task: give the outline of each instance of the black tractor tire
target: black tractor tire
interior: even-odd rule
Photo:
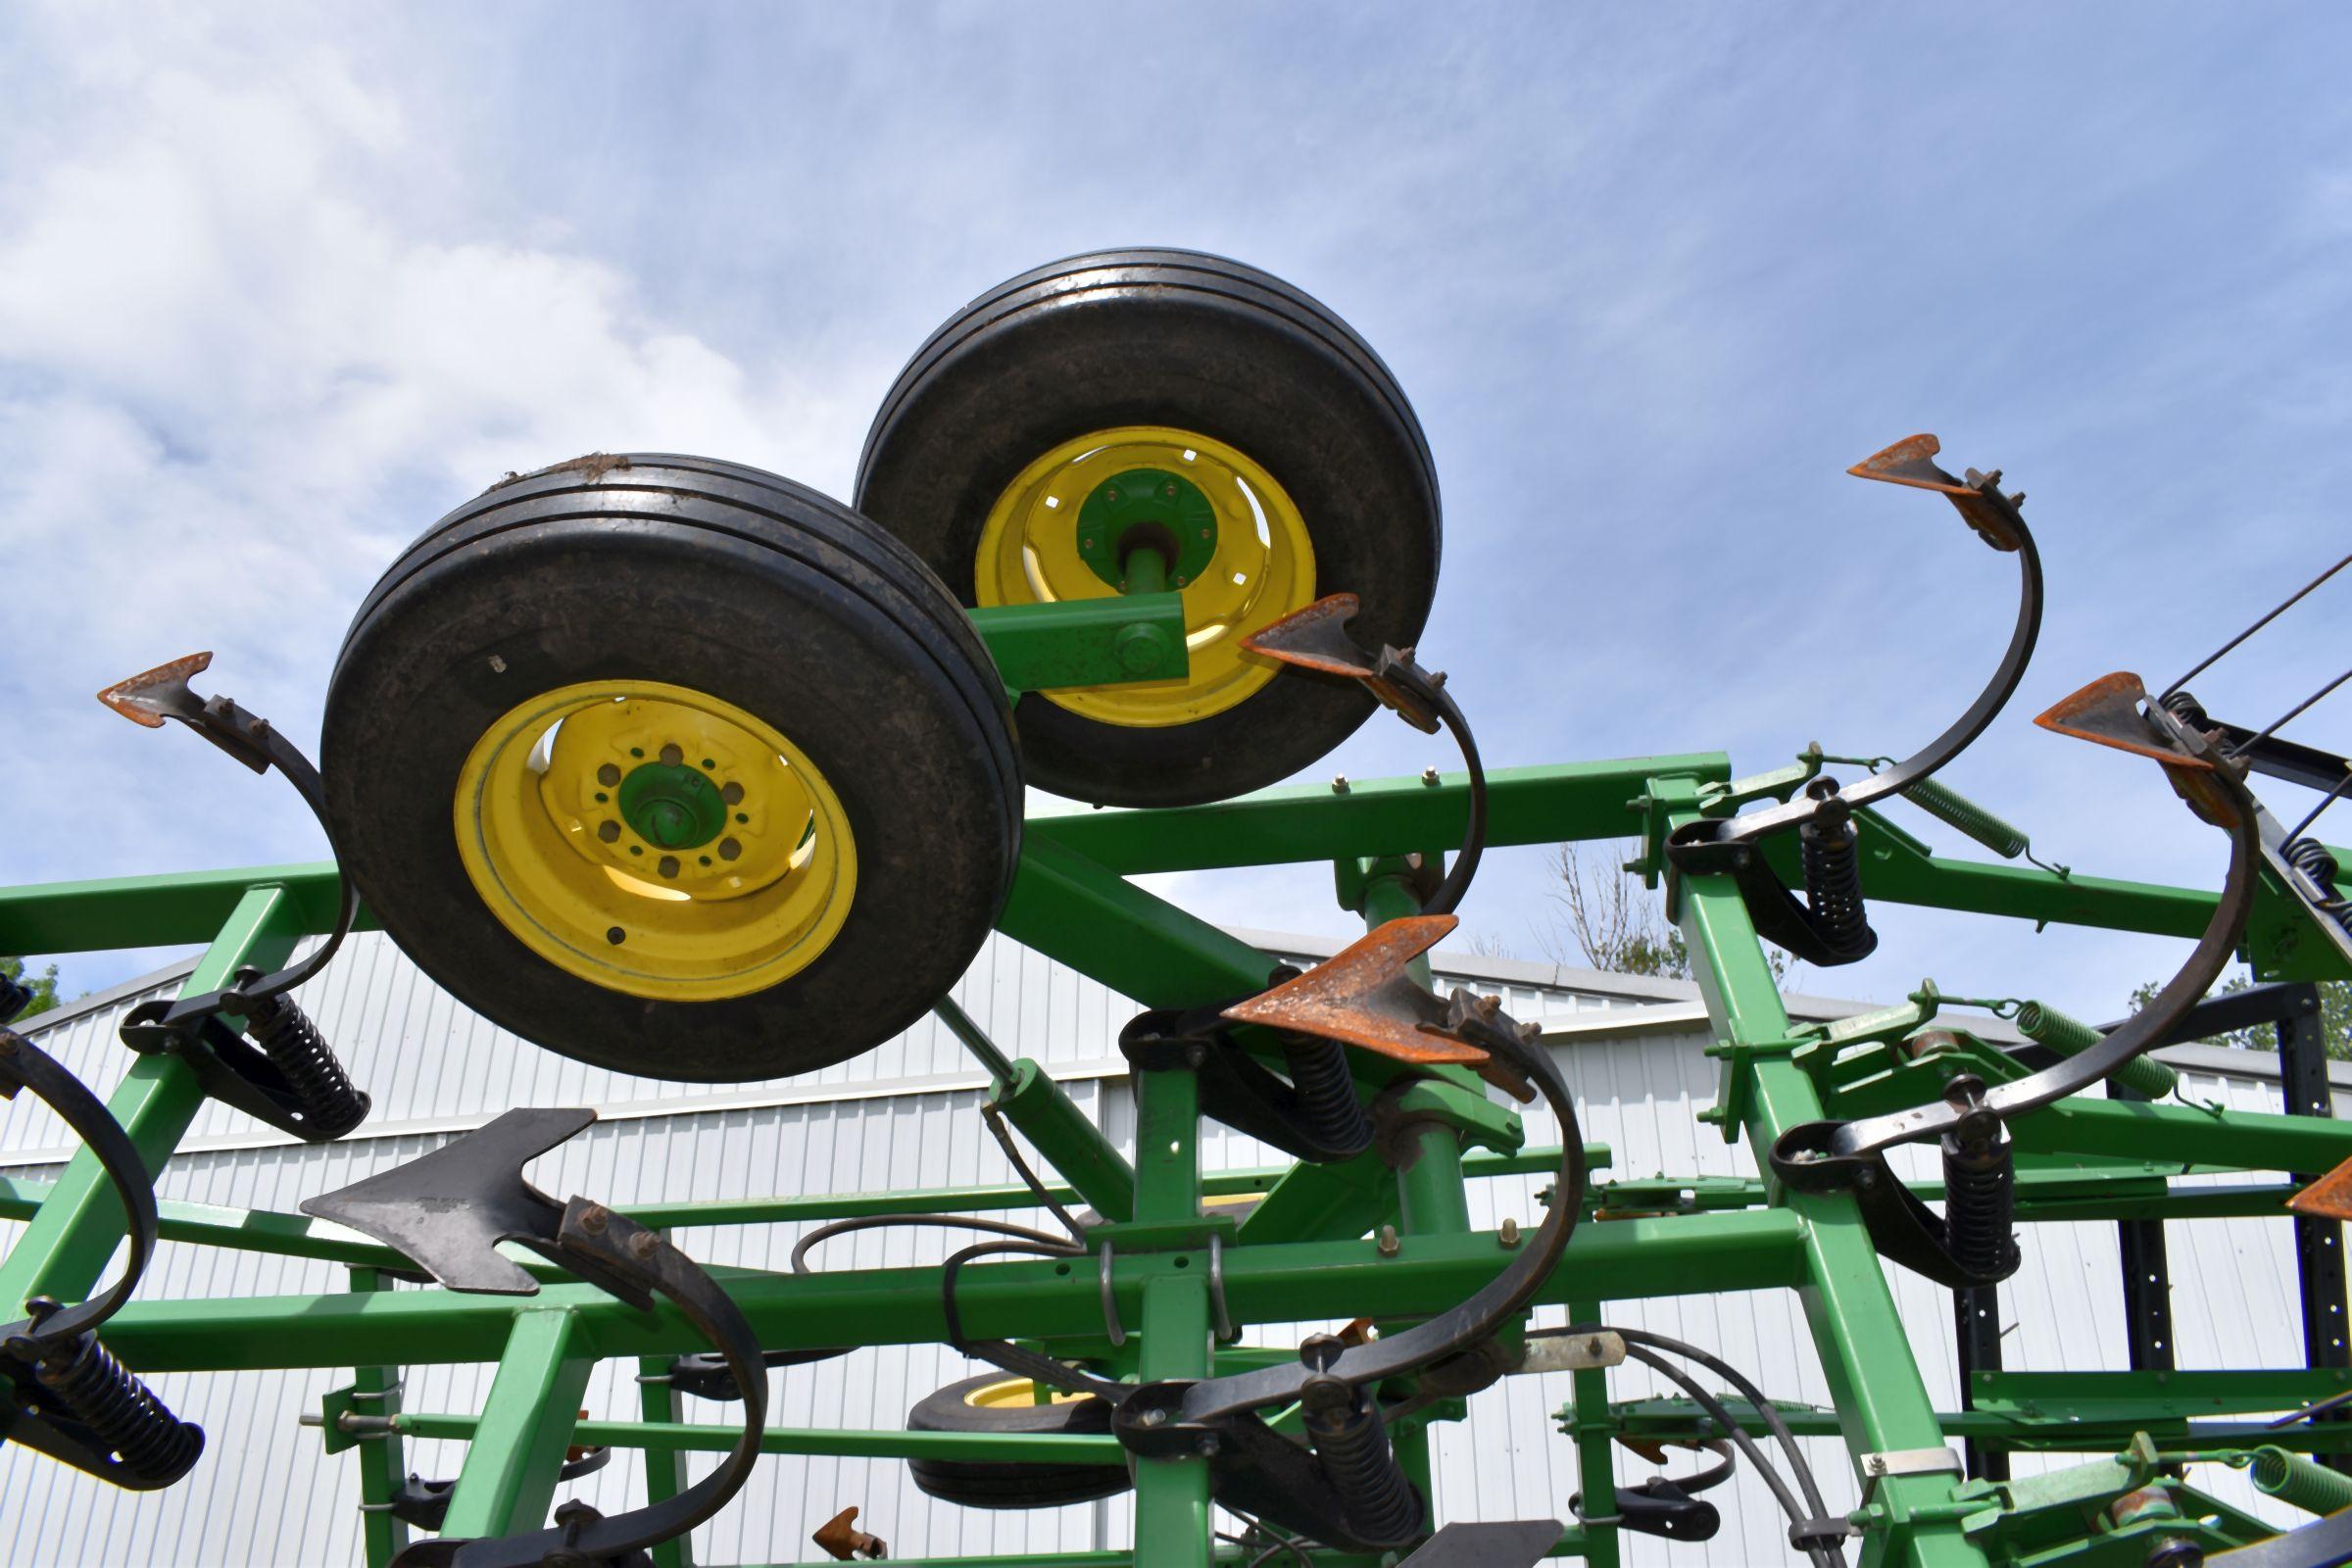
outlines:
[[[1133,1484],[1123,1465],[956,1461],[915,1458],[907,1461],[915,1486],[930,1496],[968,1507],[1004,1510],[1054,1507],[1115,1495]],[[981,1432],[1003,1434],[1109,1433],[1112,1405],[1096,1396],[1053,1404],[978,1405],[968,1401],[972,1393],[1007,1382],[1008,1374],[991,1373],[954,1383],[926,1396],[908,1413],[908,1429],[920,1432]]]
[[[891,386],[866,439],[855,490],[858,510],[910,543],[964,605],[976,604],[975,558],[991,507],[1030,463],[1061,443],[1110,426],[1162,425],[1198,432],[1232,445],[1265,467],[1298,505],[1315,554],[1315,595],[1354,592],[1361,607],[1350,630],[1367,647],[1414,645],[1434,598],[1443,544],[1439,487],[1427,441],[1397,381],[1371,348],[1328,307],[1272,275],[1228,259],[1182,250],[1133,249],[1083,254],[1028,271],[979,296],[931,335]],[[1029,783],[1095,804],[1156,808],[1215,801],[1273,783],[1324,758],[1375,710],[1360,684],[1288,670],[1235,707],[1187,724],[1134,728],[1088,718],[1030,692],[1014,708]]]
[[[329,684],[321,747],[330,835],[342,864],[397,945],[462,1003],[525,1039],[601,1067],[668,1080],[739,1083],[806,1072],[856,1056],[914,1022],[959,978],[1001,912],[1019,849],[1023,791],[1004,690],[969,618],[913,551],[838,502],[771,473],[712,460],[667,455],[595,456],[506,480],[438,521],[397,560],[361,606]],[[471,747],[504,714],[535,694],[593,680],[661,681],[710,694],[771,725],[804,751],[841,798],[858,869],[845,924],[811,962],[764,990],[718,1000],[652,1000],[589,981],[540,956],[506,928],[468,880],[453,829],[454,790]]]

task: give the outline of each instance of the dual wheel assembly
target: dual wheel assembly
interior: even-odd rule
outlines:
[[[1242,640],[1327,594],[1354,593],[1365,639],[1409,648],[1434,597],[1442,537],[1435,470],[1412,408],[1376,354],[1324,305],[1257,270],[1195,252],[1102,252],[1042,267],[986,292],[930,336],[888,392],[859,461],[854,508],[768,472],[704,458],[644,454],[589,457],[506,480],[438,521],[394,563],[357,613],[332,676],[321,742],[328,823],[344,870],[403,951],[466,1004],[525,1039],[608,1068],[672,1081],[750,1081],[808,1071],[855,1056],[915,1022],[959,977],[1001,913],[1018,855],[1024,783],[1096,804],[1155,808],[1218,800],[1271,783],[1320,759],[1373,711],[1361,683],[1278,672]],[[1182,679],[1008,694],[966,610],[1171,592],[1181,599],[1189,673]]]

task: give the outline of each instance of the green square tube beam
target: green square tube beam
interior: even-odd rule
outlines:
[[[539,1529],[545,1524],[566,1448],[572,1444],[580,1398],[594,1365],[577,1313],[564,1305],[530,1306],[514,1313],[511,1332],[451,1498],[441,1536],[454,1540],[493,1538]]]
[[[1012,692],[1186,678],[1189,669],[1181,593],[1164,592],[976,609],[967,612],[997,663],[1000,679]]]
[[[134,1369],[151,1372],[488,1361],[501,1357],[517,1305],[512,1300],[425,1290],[246,1298],[233,1300],[132,1300],[108,1324],[108,1345]],[[1229,1310],[1236,1324],[1294,1322],[1324,1317],[1335,1299],[1375,1318],[1428,1315],[1455,1305],[1492,1278],[1509,1257],[1493,1232],[1404,1239],[1397,1256],[1384,1257],[1364,1239],[1232,1248],[1222,1257]],[[1787,1209],[1642,1218],[1581,1227],[1538,1302],[1698,1294],[1793,1286],[1803,1279],[1807,1226]],[[843,1324],[857,1324],[863,1345],[938,1343],[946,1338],[939,1268],[898,1268],[797,1275],[726,1271],[722,1280],[764,1347],[782,1349],[838,1347]],[[1099,1337],[1104,1325],[1094,1268],[1043,1259],[969,1265],[957,1278],[957,1302],[972,1338]],[[587,1285],[549,1285],[528,1304],[572,1306],[597,1356],[643,1356],[709,1348],[672,1308],[642,1313]],[[1164,1271],[1201,1278],[1203,1258],[1119,1254],[1114,1262],[1114,1289],[1123,1320],[1135,1322],[1146,1281]]]
[[[123,1239],[128,1221],[97,1156],[85,1149],[75,1152],[0,1268],[0,1309],[15,1313],[27,1298],[42,1295],[74,1302],[85,1297]],[[107,1104],[151,1172],[161,1172],[206,1100],[192,1070],[173,1055],[137,1055]],[[297,901],[278,885],[246,888],[181,991],[182,996],[199,995],[226,985],[243,966],[275,967],[290,954],[304,924]]]
[[[1786,1194],[1787,1209],[1803,1221],[1805,1275],[1798,1294],[1858,1471],[1864,1453],[1941,1446],[1943,1435],[1857,1204],[1848,1194]],[[1684,878],[1679,919],[1714,1032],[1727,1045],[1762,1046],[1785,1040],[1791,1029],[1772,970],[1735,883],[1727,874]],[[1984,1568],[1985,1559],[1949,1518],[1916,1517],[1952,1500],[1954,1477],[1916,1475],[1882,1478],[1874,1495],[1889,1520],[1882,1560],[1928,1568]],[[1766,1151],[1790,1127],[1820,1118],[1824,1110],[1812,1081],[1788,1058],[1749,1058],[1740,1069],[1751,1075],[1743,1128],[1751,1151]],[[1658,779],[1650,792],[1666,806],[1674,827],[1699,818],[1697,780]]]

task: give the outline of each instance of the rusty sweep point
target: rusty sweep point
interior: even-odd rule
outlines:
[[[860,1556],[874,1561],[887,1557],[886,1544],[872,1535],[854,1527],[859,1508],[852,1506],[843,1510],[816,1530],[811,1536],[812,1542],[836,1560],[848,1561]]]
[[[1933,460],[1940,451],[1939,439],[1931,433],[1919,433],[1892,444],[1845,470],[1854,476],[1933,490],[1952,496],[1975,495],[1975,490],[1938,466]]]
[[[187,655],[114,684],[96,695],[101,703],[135,723],[151,728],[162,728],[167,715],[201,708],[201,703],[187,686],[188,678],[209,668],[214,654],[208,651]]]
[[[1480,1064],[1488,1060],[1488,1052],[1438,1033],[1448,1017],[1445,1003],[1409,977],[1404,967],[1456,928],[1457,917],[1448,914],[1404,917],[1388,921],[1331,958],[1296,978],[1225,1010],[1224,1018],[1351,1044],[1405,1062]]]
[[[1244,639],[1241,646],[1248,651],[1294,665],[1332,674],[1361,679],[1372,676],[1375,667],[1343,628],[1359,611],[1358,597],[1351,593],[1335,593],[1278,620]]]
[[[1845,470],[1855,476],[1929,490],[1944,495],[1974,531],[1997,551],[2013,552],[2021,548],[2019,511],[2023,493],[2004,498],[1997,489],[1998,472],[1984,477],[1971,470],[1966,478],[1955,477],[1933,461],[1941,446],[1934,434],[1920,433],[1895,443]]]
[[[2298,1215],[2342,1221],[2352,1221],[2352,1157],[2347,1159],[2295,1195],[2286,1205],[2289,1211]]]
[[[2141,711],[2148,699],[2142,679],[2132,672],[2115,672],[2093,681],[2058,703],[2034,719],[2035,724],[2051,731],[2150,758],[2175,767],[2211,771],[2209,760],[2191,756]]]

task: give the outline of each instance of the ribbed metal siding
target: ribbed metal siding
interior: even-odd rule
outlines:
[[[667,1112],[607,1120],[533,1167],[544,1189],[636,1202],[745,1194],[870,1191],[1006,1181],[1010,1174],[975,1113],[977,1076],[945,1032],[924,1024],[865,1059],[771,1088],[799,1102],[695,1112],[689,1102],[709,1090],[610,1075],[526,1047],[455,1008],[378,938],[361,937],[308,1001],[379,1097],[377,1122],[475,1119],[507,1104],[597,1102]],[[132,1497],[17,1450],[0,1451],[0,1494],[7,1497],[12,1563],[357,1562],[356,1469],[294,1423],[342,1373],[289,1372],[163,1377],[158,1385],[212,1440],[197,1479],[166,1493]],[[808,1561],[808,1532],[850,1502],[898,1555],[1075,1550],[1130,1540],[1128,1500],[1029,1514],[991,1514],[931,1504],[895,1460],[767,1458],[743,1497],[697,1537],[700,1562]],[[1581,1104],[1584,1137],[1614,1148],[1614,1176],[1746,1174],[1750,1158],[1694,1118],[1713,1098],[1715,1068],[1697,1032],[1586,1037],[1556,1050]],[[2299,1355],[2285,1224],[2247,1221],[2172,1226],[2182,1365],[2291,1364]],[[1115,1140],[1132,1147],[1133,1105],[1107,1050],[1130,1006],[1097,984],[998,940],[958,994],[1007,1049],[1049,1059]],[[1474,1399],[1471,1424],[1439,1429],[1437,1500],[1443,1518],[1566,1517],[1575,1458],[1550,1419],[1570,1392],[1565,1376],[1513,1379]],[[2025,1269],[2004,1294],[2010,1366],[2091,1369],[2124,1365],[2113,1226],[2034,1226]],[[177,1157],[161,1183],[167,1197],[275,1210],[423,1152],[444,1135],[423,1133],[330,1146],[220,1149]],[[1791,1292],[1768,1292],[1609,1307],[1609,1317],[1691,1339],[1748,1369],[1775,1396],[1828,1403],[1828,1389]],[[773,1378],[773,1424],[895,1428],[916,1397],[969,1372],[962,1359],[930,1346],[868,1349]],[[149,1297],[226,1297],[343,1289],[343,1271],[325,1264],[166,1245],[146,1290]],[[1781,1518],[1763,1489],[1744,1479],[1717,1494],[1725,1531],[1704,1546],[1627,1537],[1629,1562],[1731,1564],[1787,1560]],[[1894,1294],[1938,1407],[1957,1404],[1947,1296],[1890,1270]],[[125,1064],[111,1022],[129,998],[40,1032],[43,1045],[103,1085]],[[826,1269],[936,1262],[957,1237],[899,1229],[842,1238],[815,1257]],[[681,1234],[689,1250],[717,1263],[785,1268],[799,1227],[737,1227]],[[488,1391],[488,1367],[421,1367],[410,1376],[409,1408],[474,1411]],[[1523,1016],[1565,1019],[1638,999],[1479,978]],[[1537,1218],[1540,1177],[1475,1184],[1473,1219]],[[576,1493],[610,1511],[642,1497],[638,1456],[628,1453]],[[600,1366],[586,1403],[597,1415],[634,1417],[633,1365]],[[2257,1109],[2277,1108],[2276,1083],[2192,1074],[2191,1093]],[[17,1104],[0,1123],[0,1150],[58,1149],[63,1131]],[[1211,1170],[1276,1162],[1256,1142],[1211,1125],[1201,1154]],[[1832,1507],[1850,1506],[1856,1490],[1838,1445],[1809,1444]],[[460,1446],[411,1444],[408,1465],[429,1476],[457,1473]],[[1611,1374],[1613,1398],[1662,1392],[1636,1369]],[[688,1400],[687,1419],[723,1423],[732,1407]],[[216,1109],[215,1134],[249,1139],[255,1130]],[[2197,1479],[2243,1504],[2247,1489],[2209,1472]],[[1539,1107],[1530,1107],[1530,1141],[1556,1136]],[[1647,1473],[1620,1451],[1621,1479]],[[1289,1343],[1285,1329],[1267,1327],[1258,1343]],[[433,1072],[386,1070],[429,1058]]]

